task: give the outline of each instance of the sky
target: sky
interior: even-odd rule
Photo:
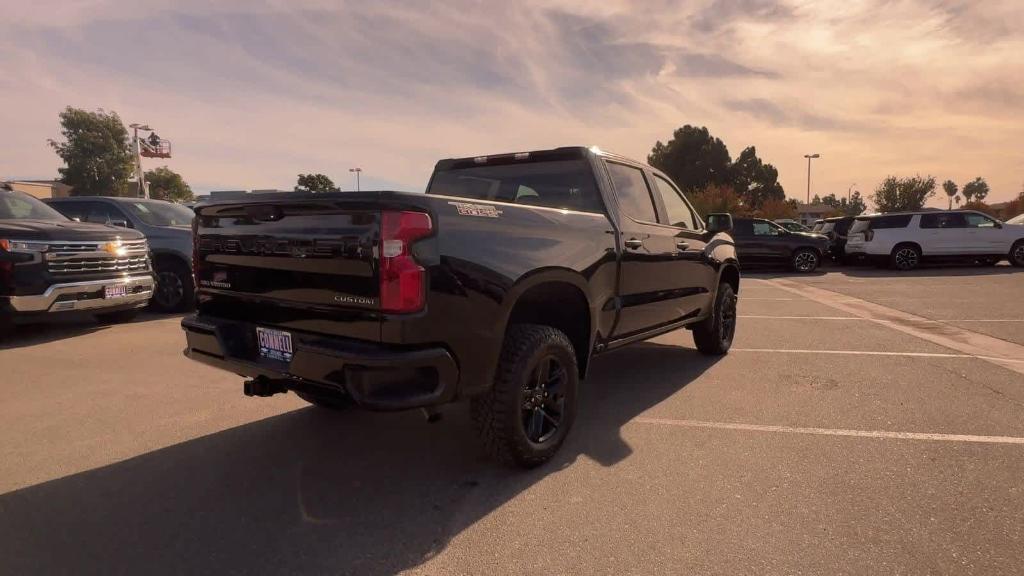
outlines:
[[[961,184],[982,175],[992,187],[988,202],[1011,199],[1024,187],[1024,6],[1020,0],[855,0],[814,2],[793,0],[595,1],[580,0],[458,1],[216,1],[0,0],[0,178],[52,178],[61,164],[46,140],[59,137],[58,113],[66,106],[116,111],[126,123],[146,122],[173,143],[173,159],[143,161],[146,169],[165,164],[182,174],[198,193],[213,189],[292,188],[298,173],[323,172],[345,188],[355,187],[348,168],[362,167],[363,187],[422,191],[437,159],[573,145],[594,145],[639,159],[683,124],[706,126],[726,143],[733,157],[752,144],[762,159],[775,165],[788,196],[804,199],[807,183],[806,153],[819,153],[812,169],[812,194],[870,193],[887,175],[931,175]],[[933,205],[946,204],[940,188]]]

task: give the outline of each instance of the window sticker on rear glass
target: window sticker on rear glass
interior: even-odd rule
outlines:
[[[482,204],[477,204],[458,202],[449,202],[449,204],[455,206],[459,214],[465,216],[478,216],[483,217],[496,218],[500,216],[503,212],[492,205]]]

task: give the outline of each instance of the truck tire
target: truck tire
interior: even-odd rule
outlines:
[[[1008,257],[1009,260],[1012,265],[1018,267],[1024,267],[1024,240],[1018,240],[1012,247]]]
[[[151,301],[151,306],[156,312],[167,313],[180,312],[193,309],[195,300],[195,289],[193,277],[191,271],[185,263],[178,260],[167,259],[158,260],[154,267],[157,281],[153,297]]]
[[[896,270],[903,271],[910,271],[916,269],[920,264],[922,254],[920,248],[913,244],[906,243],[897,245],[892,251],[890,258],[890,267]]]
[[[320,408],[335,410],[342,410],[350,408],[354,405],[354,401],[348,396],[340,394],[335,395],[317,394],[295,391],[297,396],[310,404]]]
[[[728,353],[734,337],[737,319],[737,297],[732,286],[727,283],[721,283],[718,289],[713,311],[711,315],[696,325],[692,331],[696,348],[705,355],[723,355]]]
[[[536,467],[551,459],[564,442],[576,417],[579,376],[575,352],[572,344],[563,332],[548,326],[521,324],[509,327],[501,354],[493,387],[488,393],[473,399],[471,406],[473,423],[487,452],[500,461],[526,468]]]
[[[117,324],[130,322],[136,318],[139,315],[140,311],[138,308],[113,312],[96,314],[95,317],[98,322],[102,324]]]

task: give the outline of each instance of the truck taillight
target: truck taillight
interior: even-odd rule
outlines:
[[[380,298],[382,311],[392,313],[406,313],[420,311],[425,303],[425,269],[416,262],[411,253],[411,246],[417,240],[431,234],[432,224],[430,215],[419,212],[404,211],[400,212],[382,212],[380,251]]]

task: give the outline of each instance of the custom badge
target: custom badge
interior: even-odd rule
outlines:
[[[497,218],[503,213],[494,206],[487,204],[477,204],[458,202],[449,202],[449,204],[455,206],[459,214],[463,216],[475,216],[493,218]]]

